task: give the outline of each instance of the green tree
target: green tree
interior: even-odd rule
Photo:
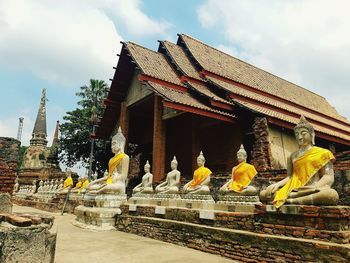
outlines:
[[[103,107],[102,100],[107,97],[108,90],[108,86],[104,81],[91,79],[89,84],[79,88],[81,90],[75,94],[82,99],[77,102],[78,106],[75,110],[66,113],[66,114],[63,118],[64,122],[60,126],[60,133],[61,131],[59,153],[60,161],[70,167],[78,162],[82,162],[82,165],[87,168],[89,167],[90,149],[91,145],[92,121],[96,121],[96,116],[101,116],[103,112]],[[110,143],[102,140],[95,140],[94,149],[94,159],[92,167],[93,171],[101,172],[107,168],[108,161],[111,156]]]
[[[17,172],[19,171],[19,170],[23,165],[24,154],[26,150],[29,147],[27,146],[20,146],[19,153],[18,161]]]

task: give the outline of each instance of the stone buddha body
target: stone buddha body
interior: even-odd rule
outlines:
[[[153,176],[150,172],[150,165],[148,161],[147,161],[144,167],[145,174],[143,175],[141,183],[134,187],[133,190],[133,194],[140,193],[145,193],[145,194],[149,193],[153,193],[153,189],[152,184],[153,180]]]
[[[199,157],[198,155],[197,159],[197,163],[198,167],[199,168],[194,171],[193,179],[191,181],[184,185],[183,189],[184,193],[189,194],[203,194],[207,195],[210,194],[209,184],[210,182],[210,176],[212,172],[207,168],[204,166],[205,162],[205,159],[203,154],[201,150]]]
[[[250,183],[257,173],[256,169],[253,165],[246,163],[247,155],[243,145],[241,145],[239,150],[237,153],[237,157],[238,165],[232,168],[232,178],[218,190],[221,194],[232,195],[240,195],[247,196],[256,195],[257,191],[255,187],[251,186]]]
[[[324,205],[336,205],[339,198],[338,193],[331,187],[334,181],[333,162],[335,159],[332,153],[326,149],[314,146],[315,133],[313,128],[302,115],[299,123],[295,126],[294,131],[296,139],[299,145],[299,149],[295,152],[293,152],[288,160],[287,169],[288,176],[284,179],[267,187],[266,190],[261,191],[260,198],[263,201],[272,201],[276,208],[281,207],[284,203],[289,204]]]
[[[180,175],[181,175],[180,171],[177,170],[178,163],[175,156],[171,162],[171,168],[172,170],[167,174],[165,182],[162,183],[158,185],[155,189],[156,192],[162,194],[176,194],[179,192],[180,180]]]
[[[102,178],[92,181],[86,188],[87,192],[95,194],[125,194],[126,185],[126,181],[129,167],[129,157],[124,152],[125,142],[126,140],[122,133],[120,127],[117,133],[112,139],[111,149],[115,156],[110,159],[108,165],[108,175],[102,177]]]
[[[16,177],[15,182],[13,189],[13,194],[17,193],[19,190],[19,186],[18,177]]]

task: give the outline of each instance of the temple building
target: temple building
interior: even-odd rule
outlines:
[[[202,149],[206,157],[206,165],[217,175],[230,173],[231,168],[237,163],[235,155],[241,144],[245,146],[249,162],[253,164],[259,172],[286,169],[287,156],[298,148],[294,138],[293,128],[299,120],[301,114],[315,127],[317,145],[339,153],[350,148],[350,122],[339,114],[323,97],[216,49],[188,35],[179,34],[177,44],[166,41],[159,41],[158,51],[154,51],[131,42],[122,42],[122,48],[108,96],[104,102],[106,107],[95,134],[95,138],[108,139],[119,124],[129,143],[136,144],[142,155],[141,165],[150,159],[155,182],[159,182],[164,178],[167,167],[175,154],[179,163],[179,170],[189,179],[196,165],[196,158]],[[42,134],[33,135],[37,147],[43,147],[45,140]]]
[[[58,140],[59,122],[57,121],[53,139],[51,147],[47,147],[47,143],[46,114],[46,92],[43,88],[38,111],[30,142],[30,146],[26,150],[23,157],[23,164],[19,172],[19,180],[20,184],[31,184],[33,180],[44,180],[64,177],[64,173],[60,170],[58,159]]]

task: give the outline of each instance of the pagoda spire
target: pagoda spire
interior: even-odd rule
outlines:
[[[58,158],[58,152],[59,142],[58,138],[59,126],[59,121],[57,121],[53,139],[52,142],[52,144],[50,148],[50,152],[48,157],[47,160],[47,164],[52,167],[57,167],[59,163]]]
[[[57,119],[56,126],[53,139],[51,147],[57,146],[58,144],[58,138],[59,126],[59,122]]]
[[[42,91],[41,96],[40,103],[38,111],[37,116],[32,135],[32,139],[30,141],[30,145],[46,146],[47,145],[47,141],[46,139],[47,135],[46,124],[46,90],[45,87]]]

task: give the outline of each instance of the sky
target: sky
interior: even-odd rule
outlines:
[[[350,75],[350,17],[348,13],[350,2],[346,0],[272,0],[266,1],[252,0],[79,0],[0,0],[0,137],[17,137],[18,117],[25,117],[21,145],[28,145],[30,140],[39,104],[41,89],[46,88],[47,100],[47,125],[49,145],[52,141],[56,120],[61,121],[66,112],[76,109],[78,99],[75,95],[80,86],[88,84],[90,78],[105,80],[109,85],[122,47],[119,41],[132,41],[154,50],[158,48],[158,40],[168,40],[176,43],[178,33],[185,33],[236,57],[325,97],[338,112],[350,121]]]

